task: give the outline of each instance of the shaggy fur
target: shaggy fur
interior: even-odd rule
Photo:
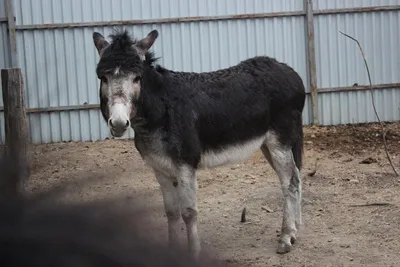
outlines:
[[[137,53],[133,46],[137,41],[133,39],[124,31],[110,36],[112,40],[110,46],[106,49],[97,66],[97,75],[101,78],[104,74],[110,73],[118,67],[122,73],[143,73],[143,84],[140,99],[135,103],[137,108],[136,120],[142,122],[138,125],[133,122],[133,128],[141,139],[143,131],[148,134],[161,128],[165,133],[165,143],[168,147],[167,152],[175,161],[185,161],[196,169],[200,159],[200,155],[210,149],[220,149],[227,145],[235,144],[248,139],[261,135],[269,130],[279,131],[280,140],[293,148],[297,166],[301,169],[302,139],[302,119],[301,114],[304,107],[305,93],[301,78],[292,68],[269,57],[257,57],[246,60],[235,66],[214,72],[202,73],[174,72],[155,64],[157,60],[152,53],[147,53],[145,62],[141,62]]]
[[[167,199],[166,210],[172,225],[177,215],[176,207],[180,205],[180,212],[190,229],[188,235],[198,245],[196,224],[197,216],[195,171],[204,167],[213,167],[236,162],[247,158],[258,149],[262,149],[263,153],[280,178],[285,199],[284,216],[280,252],[288,252],[295,239],[294,213],[296,213],[296,226],[300,224],[301,181],[299,171],[301,169],[303,144],[302,113],[305,102],[305,89],[301,78],[291,67],[267,56],[260,56],[245,60],[234,66],[216,71],[203,73],[181,72],[169,70],[156,64],[153,54],[147,52],[158,35],[153,30],[147,37],[139,41],[134,40],[125,32],[118,32],[111,36],[111,43],[100,47],[96,43],[105,43],[105,39],[97,32],[93,36],[98,51],[102,51],[97,68],[97,75],[101,78],[117,69],[127,77],[129,73],[136,77],[141,77],[140,97],[131,100],[136,114],[131,120],[131,125],[135,132],[135,145],[145,161],[154,169],[163,189],[164,199]],[[169,188],[167,183],[168,179],[177,185],[177,192]],[[102,105],[103,116],[108,121],[107,108]],[[147,51],[144,61],[139,55]],[[109,95],[113,93],[114,88],[108,88]],[[101,94],[101,99],[109,96]],[[117,78],[110,75],[110,79]]]

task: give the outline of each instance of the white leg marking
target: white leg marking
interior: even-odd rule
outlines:
[[[169,245],[172,247],[177,247],[179,244],[179,237],[178,235],[180,227],[179,226],[179,221],[181,217],[180,211],[179,194],[178,190],[174,185],[174,178],[168,177],[161,173],[155,170],[155,175],[161,187],[162,192],[165,211],[167,217],[168,223],[168,233]]]
[[[198,233],[197,224],[197,216],[198,212],[197,205],[197,181],[196,177],[195,170],[191,168],[186,166],[179,167],[178,176],[178,189],[180,198],[181,210],[181,214],[186,226],[189,249],[194,257],[198,258],[201,248],[200,241]]]
[[[298,224],[300,220],[300,202],[301,192],[300,194],[301,187],[300,174],[295,164],[292,152],[290,147],[284,146],[280,143],[277,136],[272,132],[267,132],[266,144],[274,170],[275,170],[280,180],[284,199],[283,219],[282,226],[282,231],[279,244],[277,251],[279,253],[286,253],[290,251],[291,245],[296,239],[296,220]]]

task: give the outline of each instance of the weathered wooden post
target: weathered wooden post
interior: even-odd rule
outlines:
[[[20,68],[13,68],[9,69],[1,69],[2,91],[4,105],[5,137],[5,155],[8,159],[6,162],[7,166],[3,166],[8,175],[5,172],[3,177],[12,178],[12,181],[5,179],[6,180],[0,179],[0,193],[1,197],[11,197],[18,194],[21,190],[22,183],[24,179],[28,177],[28,161],[27,157],[28,135],[28,129],[24,101],[24,92],[22,72]]]
[[[307,32],[307,44],[309,76],[310,81],[309,85],[310,87],[312,110],[312,117],[314,125],[319,125],[318,98],[318,94],[316,72],[316,65],[315,44],[314,27],[313,0],[304,0],[306,10]]]

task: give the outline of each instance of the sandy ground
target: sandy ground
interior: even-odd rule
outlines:
[[[305,127],[305,158],[302,172],[304,197],[303,210],[303,225],[293,250],[289,254],[279,255],[275,253],[282,214],[281,190],[277,177],[260,152],[244,163],[199,172],[199,230],[205,249],[212,251],[220,259],[233,266],[400,266],[400,193],[400,178],[394,177],[385,155],[378,125],[373,124],[363,126]],[[32,163],[32,175],[29,185],[30,190],[37,191],[54,186],[65,187],[67,198],[77,201],[118,196],[129,200],[134,193],[144,199],[156,222],[154,231],[166,240],[166,219],[164,215],[160,189],[152,173],[137,154],[132,140],[104,140],[106,141],[78,143],[74,142],[32,146],[30,152]],[[394,164],[400,169],[400,123],[387,124],[388,147]],[[247,207],[247,223],[240,223],[241,211]],[[389,205],[352,206],[385,201]],[[315,176],[309,176],[318,158]],[[185,233],[182,226],[182,240]]]

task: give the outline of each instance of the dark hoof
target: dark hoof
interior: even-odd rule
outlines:
[[[291,251],[291,247],[293,247],[289,244],[287,244],[283,242],[279,242],[278,247],[276,251],[276,253],[281,254],[285,254]]]

